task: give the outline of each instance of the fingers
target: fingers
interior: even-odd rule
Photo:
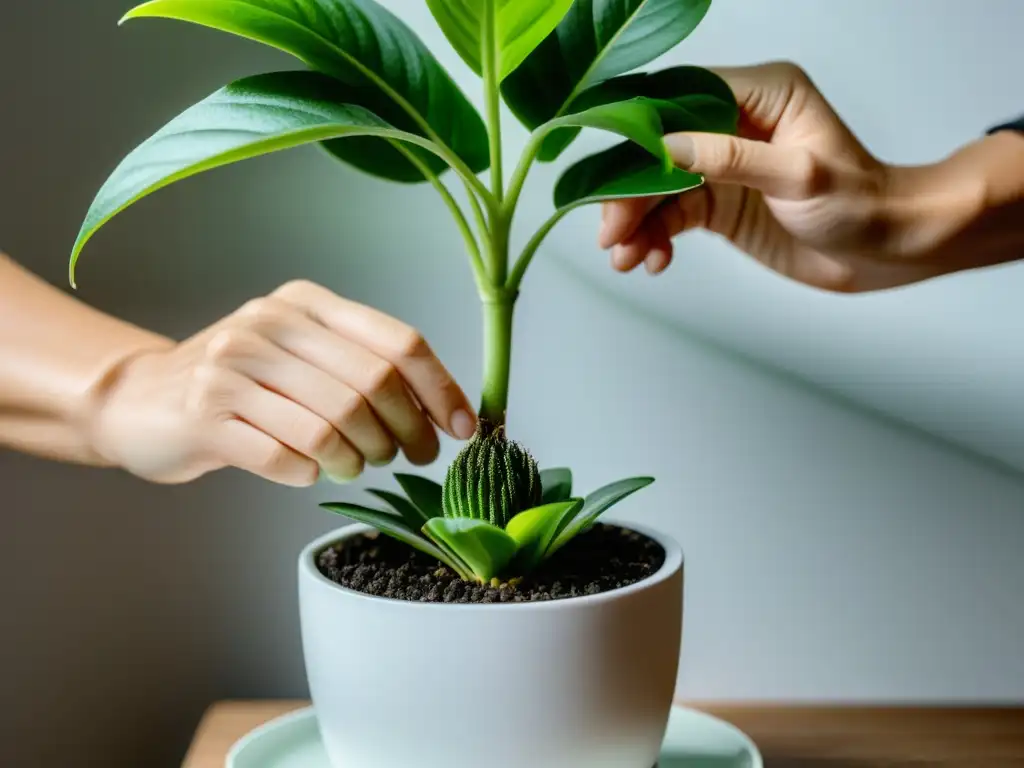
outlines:
[[[665,215],[662,211],[679,210],[674,201],[669,201],[665,206],[650,213],[633,235],[613,249],[611,257],[612,267],[621,272],[629,272],[641,264],[645,264],[647,271],[652,275],[661,273],[669,266],[673,253],[669,230],[665,222]]]
[[[416,465],[428,464],[436,458],[440,447],[435,429],[428,416],[414,400],[402,376],[396,367],[371,351],[333,332],[290,303],[275,298],[266,298],[251,303],[237,313],[231,328],[212,341],[207,355],[216,362],[238,371],[309,408],[330,423],[372,464],[382,465],[394,458],[397,443],[410,461]]]
[[[806,200],[829,191],[833,183],[832,173],[812,153],[802,148],[786,147],[726,135],[693,133],[668,135],[665,142],[677,166],[706,177],[706,186],[665,201],[662,197],[622,200],[605,204],[600,242],[603,248],[613,247],[612,266],[619,271],[630,271],[651,256],[647,267],[654,275],[666,268],[673,257],[669,239],[687,228],[705,227],[731,238],[735,235],[735,222],[743,217],[744,211],[736,206],[717,206],[715,221],[710,216],[712,189],[729,189],[740,207],[749,198],[743,190],[754,190],[777,200]]]
[[[212,363],[242,374],[252,381],[297,403],[331,424],[367,462],[377,465],[386,464],[393,459],[398,449],[393,435],[381,422],[363,394],[323,370],[296,356],[254,332],[243,328],[233,328],[222,332],[212,339],[207,348],[207,358]]]
[[[801,147],[787,147],[721,134],[699,133],[679,133],[665,136],[666,145],[676,165],[691,172],[701,174],[711,183],[730,184],[756,189],[769,197],[787,200],[804,200],[826,192],[831,182],[831,175],[825,165],[819,161],[813,153]]]
[[[476,415],[465,394],[419,333],[399,320],[366,306],[346,300],[315,284],[299,281],[287,285],[275,292],[275,296],[301,308],[321,324],[341,337],[371,352],[391,365],[415,398],[424,408],[436,424],[455,438],[464,440],[472,437],[476,424]],[[388,390],[397,399],[397,393],[393,387]]]
[[[273,482],[293,487],[308,487],[315,483],[319,475],[319,468],[316,462],[305,457],[248,423],[233,418],[222,423],[210,440],[212,447],[225,466],[236,467]]]
[[[666,270],[672,260],[673,250],[664,215],[654,216],[648,228],[649,249],[644,259],[645,266],[649,274],[656,275]]]
[[[664,196],[633,198],[612,201],[602,204],[602,222],[598,237],[599,247],[605,249],[622,242],[631,237],[650,212],[654,209],[664,200]]]
[[[656,275],[665,271],[671,263],[674,253],[671,238],[685,231],[700,227],[709,227],[708,214],[711,207],[709,202],[714,192],[714,187],[706,186],[673,198],[666,199],[645,218],[629,237],[613,248],[611,258],[613,269],[627,273],[643,263],[650,274]]]
[[[719,134],[669,134],[664,140],[677,167],[705,176],[707,184],[753,189],[778,200],[805,200],[827,192],[833,184],[832,172],[812,153],[800,147],[781,147],[768,143]],[[644,239],[640,232],[651,211],[665,206],[665,198],[653,197],[621,200],[605,203],[599,243],[602,249],[625,244],[633,238]],[[613,265],[618,269],[639,264],[634,249],[628,247],[626,255],[613,256]],[[676,200],[688,201],[700,196],[702,189],[681,194]],[[669,226],[669,237],[682,232],[682,226]]]
[[[712,70],[725,80],[735,95],[741,111],[740,138],[717,134],[681,133],[667,135],[666,140],[677,167],[704,175],[709,183],[733,184],[753,188],[768,196],[783,199],[806,199],[826,191],[833,179],[827,168],[806,148],[769,143],[780,127],[791,122],[806,109],[816,110],[820,118],[835,116],[804,70],[791,62],[771,62],[757,66],[717,68]],[[608,202],[603,205],[599,246],[604,249],[625,243],[637,233],[652,210],[662,202],[663,198],[641,198]]]
[[[376,416],[401,448],[409,461],[418,465],[428,464],[436,458],[440,448],[436,431],[428,416],[412,397],[403,377],[395,365],[359,345],[338,336],[311,321],[304,323],[299,321],[294,329],[282,335],[282,342],[301,357],[348,385],[369,413]],[[386,457],[373,462],[388,461]]]
[[[277,472],[295,485],[314,483],[321,467],[330,477],[340,480],[350,480],[359,476],[364,466],[363,457],[346,441],[332,424],[296,402],[262,387],[240,375],[225,371],[225,379],[234,390],[231,410],[238,420],[250,425],[277,443],[280,447],[251,438],[235,448],[222,446],[222,450],[236,452],[231,461],[238,466],[252,465],[263,477]]]
[[[234,371],[204,362],[194,368],[186,395],[184,422],[197,431],[195,442],[203,447],[202,453],[222,465],[237,467],[277,483],[299,487],[314,484],[319,474],[318,456],[323,457],[324,465],[348,472],[347,463],[353,460],[344,456],[344,446],[340,446],[334,437],[326,436],[315,415],[257,385]],[[264,399],[257,398],[259,391],[266,394]]]

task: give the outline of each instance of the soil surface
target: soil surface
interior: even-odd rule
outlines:
[[[665,552],[658,543],[639,533],[600,523],[567,544],[537,570],[517,584],[484,585],[464,581],[438,561],[387,536],[374,533],[355,537],[326,549],[319,555],[317,564],[322,574],[342,586],[375,596],[409,601],[447,603],[516,603],[563,599],[596,594],[627,586],[652,576],[664,564]]]

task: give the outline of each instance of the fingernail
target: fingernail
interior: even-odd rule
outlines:
[[[609,227],[608,222],[602,221],[599,229],[598,238],[598,244],[600,248],[604,249],[608,248],[610,244],[606,242],[609,232]]]
[[[474,435],[476,427],[476,421],[470,413],[464,410],[459,410],[454,413],[451,420],[451,428],[454,435],[460,439],[464,440],[468,440]]]
[[[630,265],[629,255],[624,247],[620,246],[616,246],[612,253],[611,260],[613,269],[620,272],[627,271]]]
[[[658,250],[654,250],[649,254],[645,260],[645,268],[650,275],[656,275],[663,271],[667,265],[668,259],[667,255],[664,251]]]
[[[677,166],[683,169],[689,169],[693,164],[695,160],[695,146],[692,138],[684,134],[672,134],[665,137],[665,142],[674,161]]]

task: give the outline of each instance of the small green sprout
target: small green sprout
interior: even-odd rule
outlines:
[[[426,478],[405,474],[394,475],[407,496],[377,489],[367,491],[388,504],[388,511],[346,502],[323,503],[323,508],[369,526],[420,551],[444,564],[464,580],[497,586],[503,583],[516,584],[556,553],[570,541],[593,526],[604,512],[630,495],[654,482],[650,477],[628,478],[602,487],[583,498],[572,496],[572,474],[568,468],[554,468],[541,471],[541,503],[517,513],[502,527],[484,519],[445,515],[443,511],[444,487]]]

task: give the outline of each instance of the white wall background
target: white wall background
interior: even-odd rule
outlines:
[[[662,280],[607,275],[589,212],[566,222],[531,272],[518,316],[511,426],[545,464],[573,464],[583,489],[629,473],[653,473],[659,482],[622,509],[625,516],[662,526],[680,539],[688,556],[686,628],[679,694],[691,699],[1024,700],[1024,560],[1024,478],[915,431],[896,427],[695,339],[681,329],[685,323],[936,429],[971,428],[968,442],[1013,462],[1015,403],[997,396],[1018,375],[994,339],[1010,340],[1010,307],[989,323],[1016,273],[958,281],[866,300],[829,299],[783,284],[705,238],[685,241],[679,267]],[[295,613],[293,560],[301,544],[337,522],[315,507],[328,498],[356,498],[356,488],[283,489],[231,472],[182,488],[154,488],[119,475],[0,455],[0,765],[176,765],[198,713],[215,697],[305,695]],[[418,325],[471,393],[479,387],[477,304],[458,239],[430,191],[387,186],[349,172],[311,149],[263,159],[180,184],[139,205],[94,240],[80,267],[81,298],[167,333],[183,336],[291,277],[306,276]],[[167,118],[232,77],[294,64],[257,46],[170,22],[113,26],[126,4],[116,0],[75,3],[46,0],[5,11],[0,36],[0,246],[63,286],[67,252],[89,199],[113,162]],[[875,146],[903,159],[923,159],[976,134],[1012,105],[1014,2],[929,2],[787,3],[718,0],[710,18],[679,56],[702,64],[786,56],[804,61]],[[419,4],[390,0],[434,43],[436,35]],[[536,220],[547,204],[540,196],[523,214]],[[458,447],[448,443],[435,476]],[[362,484],[389,482],[379,470]],[[990,310],[969,316],[971,300]],[[857,30],[857,45],[838,39]]]

